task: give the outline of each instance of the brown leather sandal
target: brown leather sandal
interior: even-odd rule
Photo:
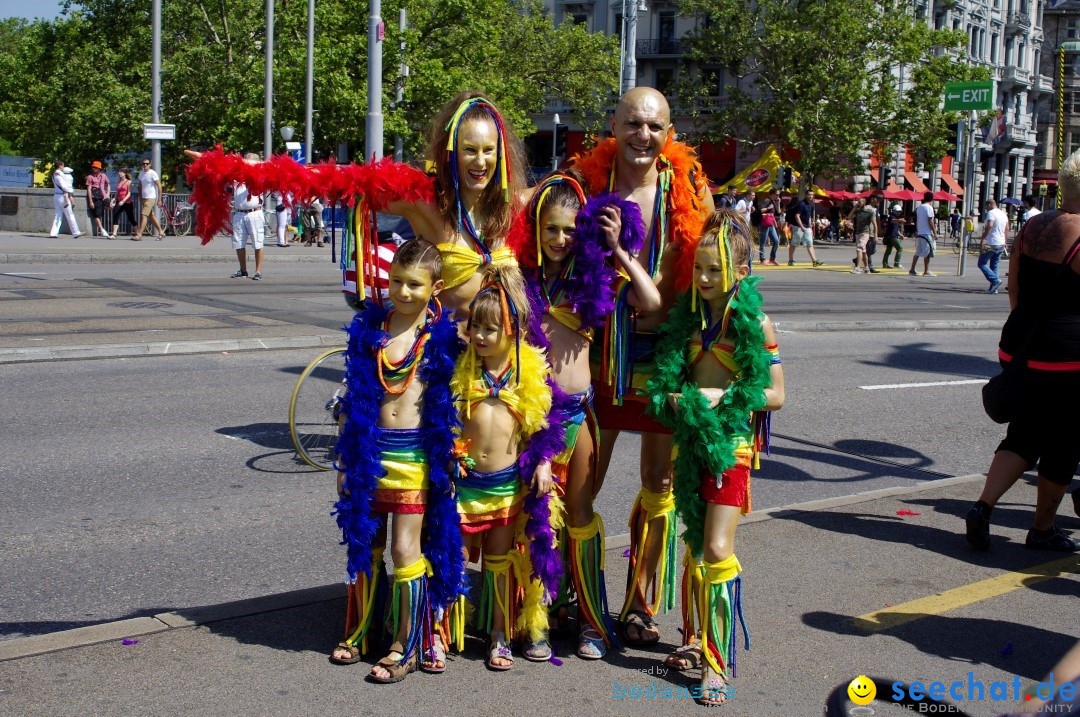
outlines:
[[[373,673],[369,673],[368,678],[375,683],[388,684],[400,682],[409,674],[416,671],[418,667],[418,657],[415,653],[407,662],[401,663],[404,653],[403,645],[399,642],[395,642],[390,647],[389,654],[377,662],[376,665],[386,670],[390,675],[385,678],[378,677]],[[395,653],[398,657],[392,657]]]
[[[350,645],[344,642],[340,642],[335,648],[329,657],[329,659],[332,663],[342,665],[350,665],[359,662],[361,658],[359,648],[354,645]],[[336,657],[333,653],[339,650],[343,650],[349,652],[349,657],[345,658]]]

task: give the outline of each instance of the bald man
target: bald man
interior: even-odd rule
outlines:
[[[660,559],[665,559],[664,576],[674,581],[674,555],[668,550],[665,529],[676,530],[671,475],[671,433],[647,415],[644,389],[653,372],[656,334],[677,297],[677,287],[687,289],[692,258],[687,251],[696,241],[705,218],[715,210],[705,176],[691,148],[675,140],[668,102],[658,90],[640,86],[621,96],[610,123],[612,137],[574,159],[574,167],[583,172],[591,195],[612,191],[639,205],[645,224],[646,242],[636,259],[651,276],[663,297],[663,309],[650,313],[618,308],[608,320],[618,331],[605,331],[605,336],[623,336],[624,340],[607,347],[612,360],[594,370],[595,404],[601,437],[596,491],[602,483],[620,430],[641,432],[640,490],[631,515],[632,550],[631,563],[632,576],[620,615],[626,641],[634,646],[658,643],[660,636],[652,617],[671,606],[674,592],[655,580]]]

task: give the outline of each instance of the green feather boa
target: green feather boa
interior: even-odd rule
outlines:
[[[731,299],[731,319],[727,335],[734,340],[734,358],[743,370],[729,387],[717,407],[713,410],[693,379],[686,345],[701,332],[701,315],[691,308],[691,296],[685,293],[670,313],[667,322],[661,327],[656,352],[656,372],[648,384],[651,414],[672,431],[678,452],[674,462],[674,490],[677,509],[685,526],[683,538],[695,556],[702,555],[706,504],[699,493],[700,479],[703,471],[718,476],[735,465],[736,433],[750,420],[752,412],[763,409],[766,403],[765,390],[771,385],[770,360],[762,327],[761,295],[757,288],[760,277],[747,277],[740,282],[738,291]],[[672,410],[667,400],[669,393],[682,393],[678,413]]]

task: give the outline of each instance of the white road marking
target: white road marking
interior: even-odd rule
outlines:
[[[931,382],[913,383],[891,384],[879,385],[859,386],[860,389],[867,390],[875,390],[944,386],[982,384],[987,383],[989,379],[970,379],[966,380],[962,380]]]
[[[6,273],[0,273],[0,275],[7,276],[17,277],[40,276],[44,276],[49,275],[45,272],[35,273],[26,272],[22,272],[12,273],[4,272]]]

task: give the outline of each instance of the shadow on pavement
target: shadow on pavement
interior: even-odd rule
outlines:
[[[0,622],[0,639],[13,639],[17,638],[44,635],[52,633],[97,625],[135,618],[152,616],[173,609],[166,607],[140,609],[123,615],[111,616],[107,618],[81,621],[74,620],[68,621],[38,621]]]
[[[1027,625],[993,619],[956,617],[928,614],[889,630],[886,634],[909,643],[921,653],[972,665],[988,665],[1031,680],[1041,681],[1057,662],[1076,642],[1076,637]],[[804,614],[802,620],[807,626],[826,632],[847,636],[868,636],[846,615],[819,611]],[[897,674],[894,679],[908,681],[925,681],[959,679],[961,675]],[[1038,646],[1027,652],[1016,651],[1016,645]]]
[[[1011,571],[1023,572],[1027,566],[1066,556],[1062,553],[1028,550],[1021,543],[1010,541],[991,531],[991,550],[983,552],[972,549],[966,542],[962,515],[974,501],[942,500],[935,504],[930,501],[906,499],[904,503],[911,506],[931,505],[936,512],[955,515],[954,530],[944,530],[921,523],[916,515],[909,518],[897,516],[860,513],[835,513],[825,512],[803,513],[777,518],[802,524],[816,529],[865,538],[871,541],[895,543],[958,559],[976,565]],[[1026,530],[1031,520],[1031,507],[1010,510],[1007,505],[999,504],[992,516],[994,525]],[[1076,523],[1076,519],[1062,519],[1062,527],[1069,527],[1065,521]]]
[[[885,367],[913,372],[943,374],[954,376],[965,376],[973,378],[988,378],[1000,372],[1000,365],[997,361],[977,356],[973,356],[926,349],[932,343],[920,342],[900,345],[893,347],[891,353],[882,361],[863,360],[859,363],[868,366]]]
[[[264,422],[238,426],[223,427],[216,429],[216,433],[236,439],[247,441],[262,447],[281,450],[292,450],[292,444],[287,423],[281,422]]]
[[[789,445],[772,445],[770,460],[763,460],[761,470],[755,474],[755,478],[785,481],[808,481],[834,483],[850,483],[897,477],[920,481],[928,479],[926,475],[916,469],[927,469],[935,463],[931,458],[915,450],[889,443],[862,440],[858,441],[840,441],[834,444],[837,449],[806,447],[793,447]],[[852,453],[876,454],[889,459],[915,459],[911,465],[894,466],[861,457]],[[805,462],[824,468],[811,472],[800,468],[793,462]],[[840,477],[829,473],[829,467],[852,472],[856,474]]]

